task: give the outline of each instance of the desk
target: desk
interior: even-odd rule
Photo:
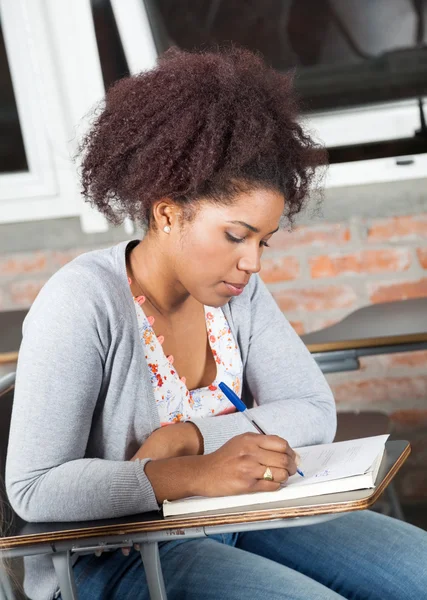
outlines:
[[[359,366],[359,358],[363,356],[401,352],[406,352],[427,349],[427,297],[386,303],[376,304],[364,307],[350,314],[338,323],[318,331],[300,336],[310,351],[324,373],[357,370]]]
[[[18,310],[16,311],[10,311],[0,312],[0,364],[15,363],[17,360],[19,347],[21,343],[22,333],[22,325],[28,310]]]
[[[165,600],[166,596],[158,551],[158,542],[172,539],[203,537],[211,534],[308,525],[332,519],[351,511],[369,508],[379,497],[405,461],[410,452],[409,443],[404,441],[388,441],[374,490],[359,490],[269,504],[207,512],[199,515],[178,517],[165,519],[160,513],[148,513],[124,518],[80,523],[36,524],[17,522],[5,537],[0,539],[0,550],[4,557],[13,557],[42,554],[51,554],[64,600],[76,600],[76,594],[73,581],[71,556],[92,552],[100,548],[111,550],[137,543],[141,543],[141,557],[144,563],[151,600]]]

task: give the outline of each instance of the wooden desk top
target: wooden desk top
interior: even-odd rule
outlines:
[[[366,306],[350,314],[338,323],[318,331],[301,336],[311,353],[319,353],[340,350],[420,343],[427,343],[427,297]]]
[[[19,347],[21,343],[22,335],[22,325],[28,310],[18,310],[16,311],[10,311],[0,312],[0,364],[12,362],[16,362],[18,354]]]
[[[184,516],[165,519],[160,512],[153,512],[116,519],[74,523],[35,524],[31,523],[18,524],[10,528],[8,535],[0,539],[0,549],[8,549],[31,544],[62,542],[68,540],[75,541],[94,537],[123,536],[144,532],[256,522],[353,511],[369,508],[379,497],[398,471],[410,453],[410,444],[405,441],[387,441],[385,454],[378,475],[375,489],[360,490],[263,505],[211,511],[194,516]]]

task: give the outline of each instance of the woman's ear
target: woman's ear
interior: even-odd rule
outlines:
[[[177,204],[168,198],[164,198],[154,203],[152,210],[152,220],[155,224],[158,230],[169,234],[180,222],[180,210]]]

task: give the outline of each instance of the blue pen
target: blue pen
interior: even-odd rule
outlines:
[[[262,429],[249,415],[247,408],[243,401],[235,394],[235,392],[224,383],[220,382],[218,386],[230,402],[234,405],[236,409],[244,415],[247,419],[257,430],[261,434],[267,435]],[[304,473],[299,469],[297,467],[297,472],[300,476],[304,477]]]

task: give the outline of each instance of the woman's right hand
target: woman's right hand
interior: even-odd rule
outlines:
[[[221,496],[260,492],[274,491],[278,489],[281,483],[287,480],[289,476],[296,473],[297,466],[296,462],[297,456],[285,439],[275,435],[262,435],[255,433],[247,433],[234,437],[213,453],[203,456],[203,471],[200,475],[199,483],[200,487],[199,494],[205,496]],[[264,480],[263,476],[268,466],[271,470],[274,481]]]

